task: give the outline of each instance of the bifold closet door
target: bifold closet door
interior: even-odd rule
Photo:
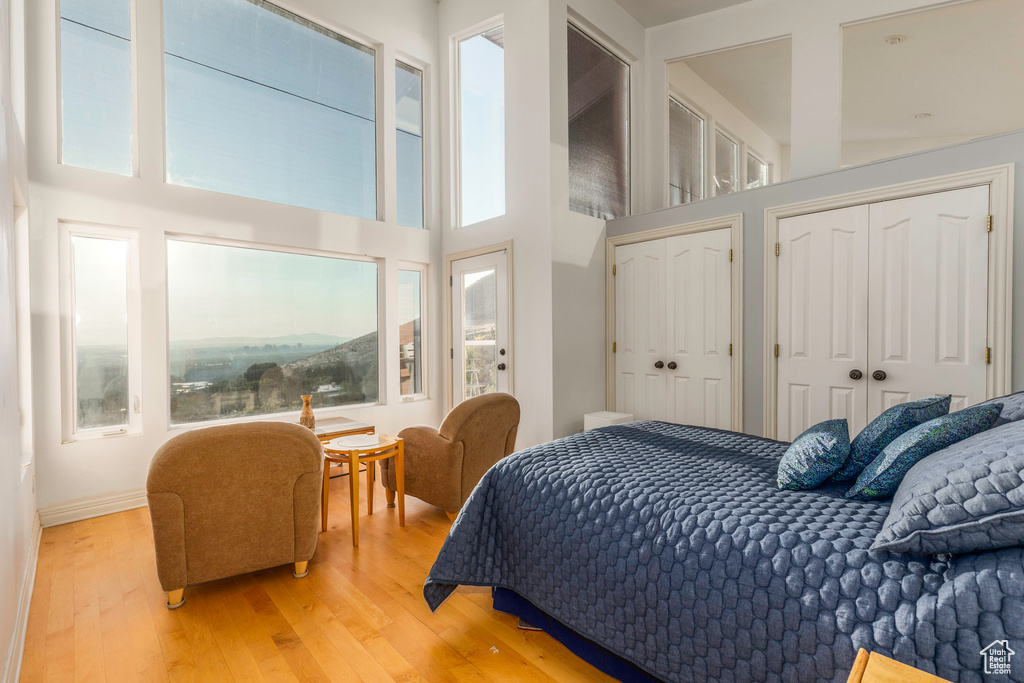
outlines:
[[[847,418],[852,433],[857,433],[867,422],[868,295],[869,212],[867,205],[783,219],[779,223],[778,291],[778,345],[777,439],[790,441],[810,426],[826,419]]]
[[[869,344],[868,363],[873,375],[868,394],[868,413],[873,417],[894,404],[925,397],[953,394],[952,411],[984,400],[987,395],[986,366],[988,266],[988,238],[989,190],[987,185],[873,204],[870,208]]]
[[[667,378],[665,371],[656,367],[656,363],[665,361],[665,312],[666,308],[665,287],[665,240],[656,240],[617,247],[615,251],[616,343],[616,405],[618,411],[634,415],[635,419],[665,419],[666,382]]]
[[[722,229],[666,238],[667,355],[665,359],[667,376],[666,419],[673,422],[726,429],[731,429],[731,360],[729,354],[731,339],[731,270],[729,258],[731,230]]]

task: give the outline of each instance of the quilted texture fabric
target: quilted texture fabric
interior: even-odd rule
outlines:
[[[513,454],[490,469],[464,506],[424,584],[424,596],[433,610],[460,584],[505,587],[518,593],[552,617],[659,678],[671,681],[845,681],[858,648],[867,648],[950,680],[974,683],[983,681],[980,649],[995,639],[1024,640],[1024,549],[1014,548],[942,559],[868,551],[888,512],[888,503],[844,500],[842,487],[828,486],[812,491],[781,491],[775,484],[776,470],[788,444],[731,432],[642,421],[585,432]],[[1024,681],[1024,666],[1015,668],[1010,680]]]
[[[971,437],[929,456],[911,468],[898,489],[887,517],[871,549],[921,554],[960,554],[1020,545],[1024,536],[1024,421],[1015,421]]]
[[[1003,408],[1001,413],[994,426],[998,426],[1011,422],[1018,421],[1024,419],[1024,391],[985,401],[979,405],[998,403],[1003,404]]]
[[[874,460],[867,465],[845,497],[858,500],[884,499],[893,496],[906,474],[912,466],[927,456],[990,428],[998,417],[1002,408],[1001,403],[972,407],[931,420],[908,431],[897,438]]]
[[[835,419],[822,422],[811,427],[795,439],[783,456],[778,469],[777,484],[780,489],[801,490],[813,489],[820,485],[844,463],[849,455],[850,445],[848,424],[846,419]]]
[[[952,396],[937,398],[928,398],[896,405],[884,411],[852,440],[850,456],[847,461],[828,481],[835,483],[855,481],[866,466],[876,458],[895,438],[916,426],[948,413]]]

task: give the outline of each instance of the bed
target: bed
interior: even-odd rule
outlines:
[[[433,610],[459,585],[492,586],[503,603],[536,610],[533,619],[607,655],[627,669],[602,667],[621,678],[644,677],[669,681],[845,681],[859,648],[875,651],[952,681],[983,681],[981,649],[999,639],[1024,647],[1024,549],[1017,547],[959,556],[927,556],[868,551],[888,512],[889,502],[862,502],[843,499],[844,487],[825,487],[811,491],[780,491],[775,484],[777,464],[789,444],[732,432],[657,422],[639,422],[586,432],[521,451],[501,461],[487,473],[464,506],[424,584],[424,596]],[[1024,680],[1024,650],[1021,664],[1008,680]]]

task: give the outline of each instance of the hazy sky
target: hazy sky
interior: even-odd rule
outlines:
[[[217,337],[277,337],[298,334],[318,333],[348,338],[361,336],[377,328],[377,263],[169,240],[167,244],[169,337],[172,342]]]
[[[78,346],[103,345],[114,345],[127,346],[127,263],[128,245],[127,241],[74,236],[71,243],[74,268],[75,321],[75,339]]]
[[[466,225],[505,214],[504,71],[504,49],[480,35],[460,42],[461,130],[462,225]]]

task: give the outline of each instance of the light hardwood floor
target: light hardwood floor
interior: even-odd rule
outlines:
[[[332,480],[331,518],[305,579],[293,579],[291,565],[187,589],[185,606],[170,612],[157,579],[148,509],[143,508],[44,530],[30,612],[21,681],[345,681],[611,681],[544,633],[518,630],[514,618],[492,610],[489,589],[462,587],[434,614],[422,598],[422,584],[450,526],[443,512],[407,497],[407,526],[398,528],[396,509],[387,509],[378,483],[375,514],[367,517],[365,500],[361,501],[361,546],[352,548],[346,478]]]

